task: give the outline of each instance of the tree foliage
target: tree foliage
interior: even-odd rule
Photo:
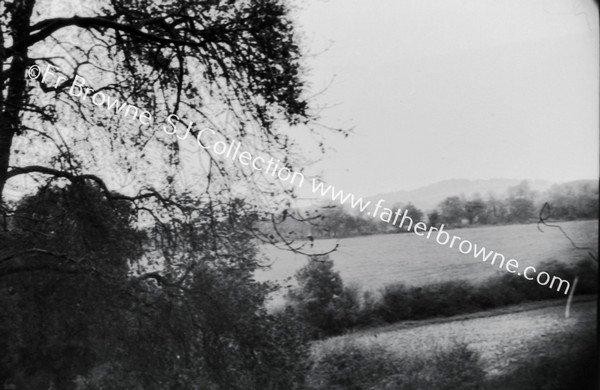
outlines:
[[[456,196],[452,196],[447,198],[439,204],[441,217],[443,223],[451,225],[461,223],[462,219],[465,218],[464,202],[460,197]]]
[[[258,220],[271,220],[271,213],[293,194],[259,172],[250,172],[197,145],[199,130],[209,126],[220,140],[239,143],[252,154],[274,157],[290,169],[294,168],[293,142],[281,131],[284,126],[304,125],[311,131],[314,119],[304,95],[300,48],[287,6],[281,0],[241,1],[184,1],[112,0],[84,3],[43,0],[19,0],[0,3],[0,201],[2,221],[0,232],[1,382],[36,388],[112,388],[119,389],[212,388],[241,389],[296,388],[301,382],[304,344],[303,331],[286,317],[267,313],[264,302],[275,286],[254,281],[253,272],[263,264],[256,249],[256,239],[271,242],[257,227]],[[149,124],[96,105],[89,96],[100,93],[148,112]],[[70,88],[78,80],[90,89],[87,99]],[[37,65],[43,73],[34,78],[28,70]],[[178,131],[170,134],[169,118],[173,120]]]
[[[333,269],[333,261],[327,256],[315,256],[310,258],[308,263],[296,272],[295,277],[299,285],[290,290],[287,295],[288,301],[297,312],[301,320],[311,328],[313,337],[317,337],[335,334],[339,334],[344,328],[354,326],[358,320],[360,305],[357,291],[345,287],[342,279],[339,273]]]
[[[72,389],[76,380],[89,386],[106,387],[118,389],[209,388],[245,389],[294,388],[302,383],[306,347],[302,327],[286,316],[266,312],[265,301],[275,285],[255,282],[253,273],[259,263],[253,237],[247,230],[231,228],[239,225],[252,226],[258,216],[240,200],[218,215],[218,222],[210,226],[180,231],[180,242],[194,243],[216,236],[211,249],[186,252],[191,258],[184,277],[174,263],[159,271],[142,273],[136,271],[150,261],[152,241],[149,234],[131,227],[132,206],[124,200],[113,207],[100,191],[87,185],[75,184],[64,188],[50,187],[19,202],[11,221],[11,242],[0,245],[0,254],[19,252],[4,258],[0,266],[0,308],[3,314],[0,326],[3,347],[0,356],[2,363],[1,380],[45,389],[52,383],[60,389]]]

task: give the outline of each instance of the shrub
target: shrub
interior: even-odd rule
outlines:
[[[370,291],[365,291],[363,294],[362,299],[360,303],[360,307],[357,320],[357,326],[364,327],[381,325],[385,324],[385,322],[378,312],[378,308],[379,302],[378,298]]]
[[[399,284],[393,284],[384,287],[381,293],[382,297],[375,310],[379,316],[389,323],[407,320],[414,320],[475,312],[528,301],[565,298],[564,293],[536,283],[515,274],[506,273],[500,276],[491,277],[479,285],[474,285],[465,281],[451,281],[416,287]],[[572,283],[576,276],[580,277],[575,291],[576,295],[597,293],[597,267],[590,259],[585,259],[574,264],[563,263],[555,261],[542,263],[536,267],[539,271],[543,270],[553,276],[557,276]]]
[[[598,388],[597,378],[598,356],[596,336],[593,331],[574,334],[567,334],[563,332],[552,335],[545,335],[529,342],[527,350],[527,359],[523,359],[518,365],[512,364],[504,374],[488,379],[482,389],[499,390],[519,389],[524,390],[542,390],[565,389],[592,390]]]
[[[325,352],[313,365],[309,382],[309,388],[316,390],[329,389],[359,390],[364,389],[416,389],[475,389],[483,379],[484,372],[480,365],[478,354],[469,349],[464,343],[457,343],[446,349],[438,349],[425,356],[398,356],[378,344],[364,345],[358,345],[351,342],[345,342],[342,346],[330,351]]]
[[[377,389],[394,390],[392,389],[413,390],[429,389],[450,390],[459,389],[463,390],[478,389],[485,376],[485,372],[481,366],[478,353],[473,351],[464,343],[457,343],[447,349],[438,349],[429,355],[403,362],[403,372],[392,376],[381,381]]]
[[[410,287],[400,284],[388,285],[383,289],[381,302],[378,309],[381,317],[390,322],[414,319],[420,319],[441,316],[449,316],[457,314],[481,310],[484,305],[482,301],[474,292],[474,288],[470,283],[463,281],[449,281],[420,287]]]
[[[597,293],[597,278],[598,274],[597,267],[590,259],[584,259],[572,264],[561,262],[555,260],[540,263],[536,268],[539,272],[545,271],[552,276],[559,277],[569,282],[572,288],[575,277],[580,277],[575,290],[575,295],[589,294],[593,294]],[[505,274],[500,277],[500,288],[515,291],[514,295],[518,296],[517,302],[561,298],[565,297],[564,291],[560,292],[546,286],[541,286],[537,282],[527,280],[521,276],[510,274]]]
[[[332,390],[359,390],[371,388],[383,379],[396,373],[396,359],[394,355],[383,347],[375,344],[367,346],[360,346],[350,342],[345,342],[341,347],[325,352],[321,358],[313,364],[309,380],[309,388],[317,390],[323,389]]]
[[[575,279],[576,275],[579,279],[575,292],[576,295],[587,294],[597,294],[598,266],[591,258],[584,258],[573,264],[559,262],[555,260],[547,262],[541,263],[538,269],[542,269],[551,274],[552,275],[556,275],[571,282]]]

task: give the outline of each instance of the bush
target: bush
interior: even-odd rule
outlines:
[[[414,320],[475,312],[528,301],[565,298],[564,293],[536,283],[515,274],[506,273],[500,276],[494,276],[477,286],[465,281],[451,281],[418,287],[407,286],[403,284],[394,284],[384,287],[382,291],[382,297],[375,310],[379,316],[389,323],[407,320]],[[588,258],[572,265],[555,261],[542,263],[536,267],[541,273],[542,270],[553,276],[557,276],[572,283],[576,276],[580,278],[575,291],[576,295],[597,293],[597,274],[596,266]]]
[[[527,350],[528,357],[518,364],[511,365],[505,373],[499,376],[491,378],[485,383],[484,389],[495,390],[507,390],[511,389],[530,390],[574,389],[583,390],[592,390],[598,388],[597,378],[598,356],[596,335],[591,331],[582,333],[572,334],[561,333],[544,336],[530,342]]]
[[[479,355],[463,343],[458,343],[445,350],[438,350],[427,357],[421,357],[404,364],[404,372],[387,378],[380,383],[377,389],[394,390],[392,389],[413,390],[429,389],[450,390],[459,389],[463,390],[478,389],[485,376],[485,373],[479,362]]]
[[[383,379],[396,374],[396,357],[380,345],[359,346],[347,341],[341,347],[325,352],[321,358],[314,363],[308,382],[311,389],[352,390],[359,390],[371,388]]]
[[[597,278],[598,274],[597,267],[590,259],[584,259],[572,264],[565,263],[554,260],[541,263],[535,268],[540,272],[544,271],[553,276],[559,277],[569,282],[572,288],[575,277],[580,277],[575,290],[575,295],[589,294],[593,294],[597,293]],[[512,303],[549,299],[565,298],[564,292],[559,292],[547,286],[542,286],[534,281],[529,281],[522,277],[512,274],[505,274],[500,277],[500,288],[510,291],[517,297],[515,302],[509,302]]]
[[[339,390],[386,389],[463,389],[474,389],[483,380],[484,372],[479,363],[479,355],[472,351],[463,343],[458,343],[447,349],[439,349],[426,356],[398,356],[381,346],[376,344],[362,346],[346,341],[341,347],[326,352],[314,363],[309,380],[309,388],[316,390],[327,389]]]
[[[477,311],[482,309],[484,305],[482,301],[474,292],[474,288],[470,283],[463,281],[451,281],[419,287],[408,287],[402,284],[389,285],[383,289],[381,303],[379,307],[379,314],[388,322],[446,316]]]

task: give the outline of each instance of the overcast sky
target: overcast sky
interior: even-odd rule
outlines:
[[[598,178],[599,134],[598,112],[599,102],[599,52],[597,7],[593,1],[545,0],[411,0],[332,0],[301,2],[294,15],[303,33],[303,43],[309,51],[320,54],[307,58],[313,92],[327,87],[316,102],[332,106],[323,112],[323,121],[326,125],[352,127],[356,132],[347,139],[332,135],[326,137],[327,144],[335,149],[310,168],[313,173],[322,172],[327,182],[357,195],[368,195],[418,187],[451,178],[481,179],[500,178],[543,179],[555,182]]]

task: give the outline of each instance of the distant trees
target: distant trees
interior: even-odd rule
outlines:
[[[299,240],[309,238],[339,238],[348,237],[386,232],[387,224],[383,224],[371,217],[350,211],[339,205],[331,205],[327,204],[313,209],[300,210],[294,209],[286,211],[285,219],[277,222],[276,231],[273,227],[273,224],[269,222],[261,224],[261,230],[267,235],[272,235],[275,240],[278,234],[282,235],[285,239],[294,239]]]
[[[436,210],[434,210],[427,214],[428,222],[429,226],[433,227],[437,227],[440,223],[441,217],[438,211]]]
[[[462,199],[457,196],[453,196],[445,199],[441,202],[439,206],[440,210],[441,220],[444,224],[450,225],[454,225],[462,223],[462,219],[466,217],[465,205]]]
[[[489,194],[488,198],[485,202],[485,209],[483,213],[479,217],[479,223],[484,224],[497,224],[505,222],[507,219],[507,211],[505,203],[503,200],[499,199],[493,194]]]
[[[479,194],[475,194],[471,199],[462,199],[457,196],[449,197],[442,201],[439,206],[441,222],[451,225],[461,224],[463,218],[468,220],[469,225],[477,223],[482,224],[522,223],[535,221],[544,202],[548,202],[551,207],[551,218],[562,220],[587,219],[598,219],[599,202],[598,187],[587,183],[569,183],[561,185],[555,185],[543,194],[539,194],[532,190],[528,182],[524,181],[517,185],[509,188],[505,199],[501,199],[491,193],[484,202]],[[438,222],[437,216],[433,212],[429,214],[430,224]]]
[[[405,216],[409,218],[414,222],[409,226],[407,222],[401,227],[397,226],[401,223],[398,221],[396,225],[392,225],[397,231],[402,232],[413,231],[416,223],[423,221],[424,213],[420,209],[416,208],[413,204],[409,202],[409,203],[405,205],[399,204],[393,207],[394,212],[400,208],[402,216],[407,215]]]
[[[535,217],[535,212],[536,208],[534,204],[534,199],[535,193],[531,190],[527,181],[523,181],[519,185],[509,188],[508,192],[509,194],[507,201],[508,209],[508,222],[517,222],[521,223],[526,222]]]
[[[599,210],[599,197],[598,186],[592,186],[586,183],[573,183],[562,185],[554,185],[549,191],[548,202],[551,206],[551,217],[558,219],[570,220],[579,219],[587,219],[598,218]]]
[[[479,194],[475,194],[471,199],[455,196],[448,197],[439,204],[440,213],[442,222],[447,225],[462,225],[464,219],[468,222],[469,226],[475,223],[484,224],[513,223],[522,223],[532,220],[535,216],[535,212],[536,208],[534,203],[536,194],[530,190],[528,183],[525,181],[516,186],[509,188],[507,198],[503,200],[496,198],[492,193],[485,202]]]
[[[481,215],[485,212],[486,206],[484,202],[483,202],[478,194],[476,194],[475,198],[466,202],[464,207],[465,209],[465,214],[469,222],[469,225],[471,225],[478,220]]]
[[[598,218],[599,200],[598,187],[587,183],[571,183],[553,186],[545,193],[539,194],[532,190],[528,182],[524,181],[508,189],[506,197],[502,198],[490,192],[485,199],[478,192],[471,197],[453,196],[445,198],[437,207],[426,214],[410,202],[405,205],[398,203],[391,208],[394,213],[399,209],[413,220],[413,225],[420,221],[427,222],[429,226],[438,227],[441,223],[447,226],[476,225],[487,225],[534,222],[544,202],[550,203],[551,218],[560,220],[591,219]],[[340,238],[371,234],[377,234],[408,231],[406,222],[402,228],[398,228],[399,221],[394,225],[345,208],[339,205],[323,205],[315,210],[294,210],[279,226],[279,231],[297,239],[309,237],[316,238]]]
[[[312,234],[314,236],[333,238],[344,237],[358,234],[360,223],[359,218],[350,214],[340,206],[327,206],[319,212],[321,222],[313,225]]]

